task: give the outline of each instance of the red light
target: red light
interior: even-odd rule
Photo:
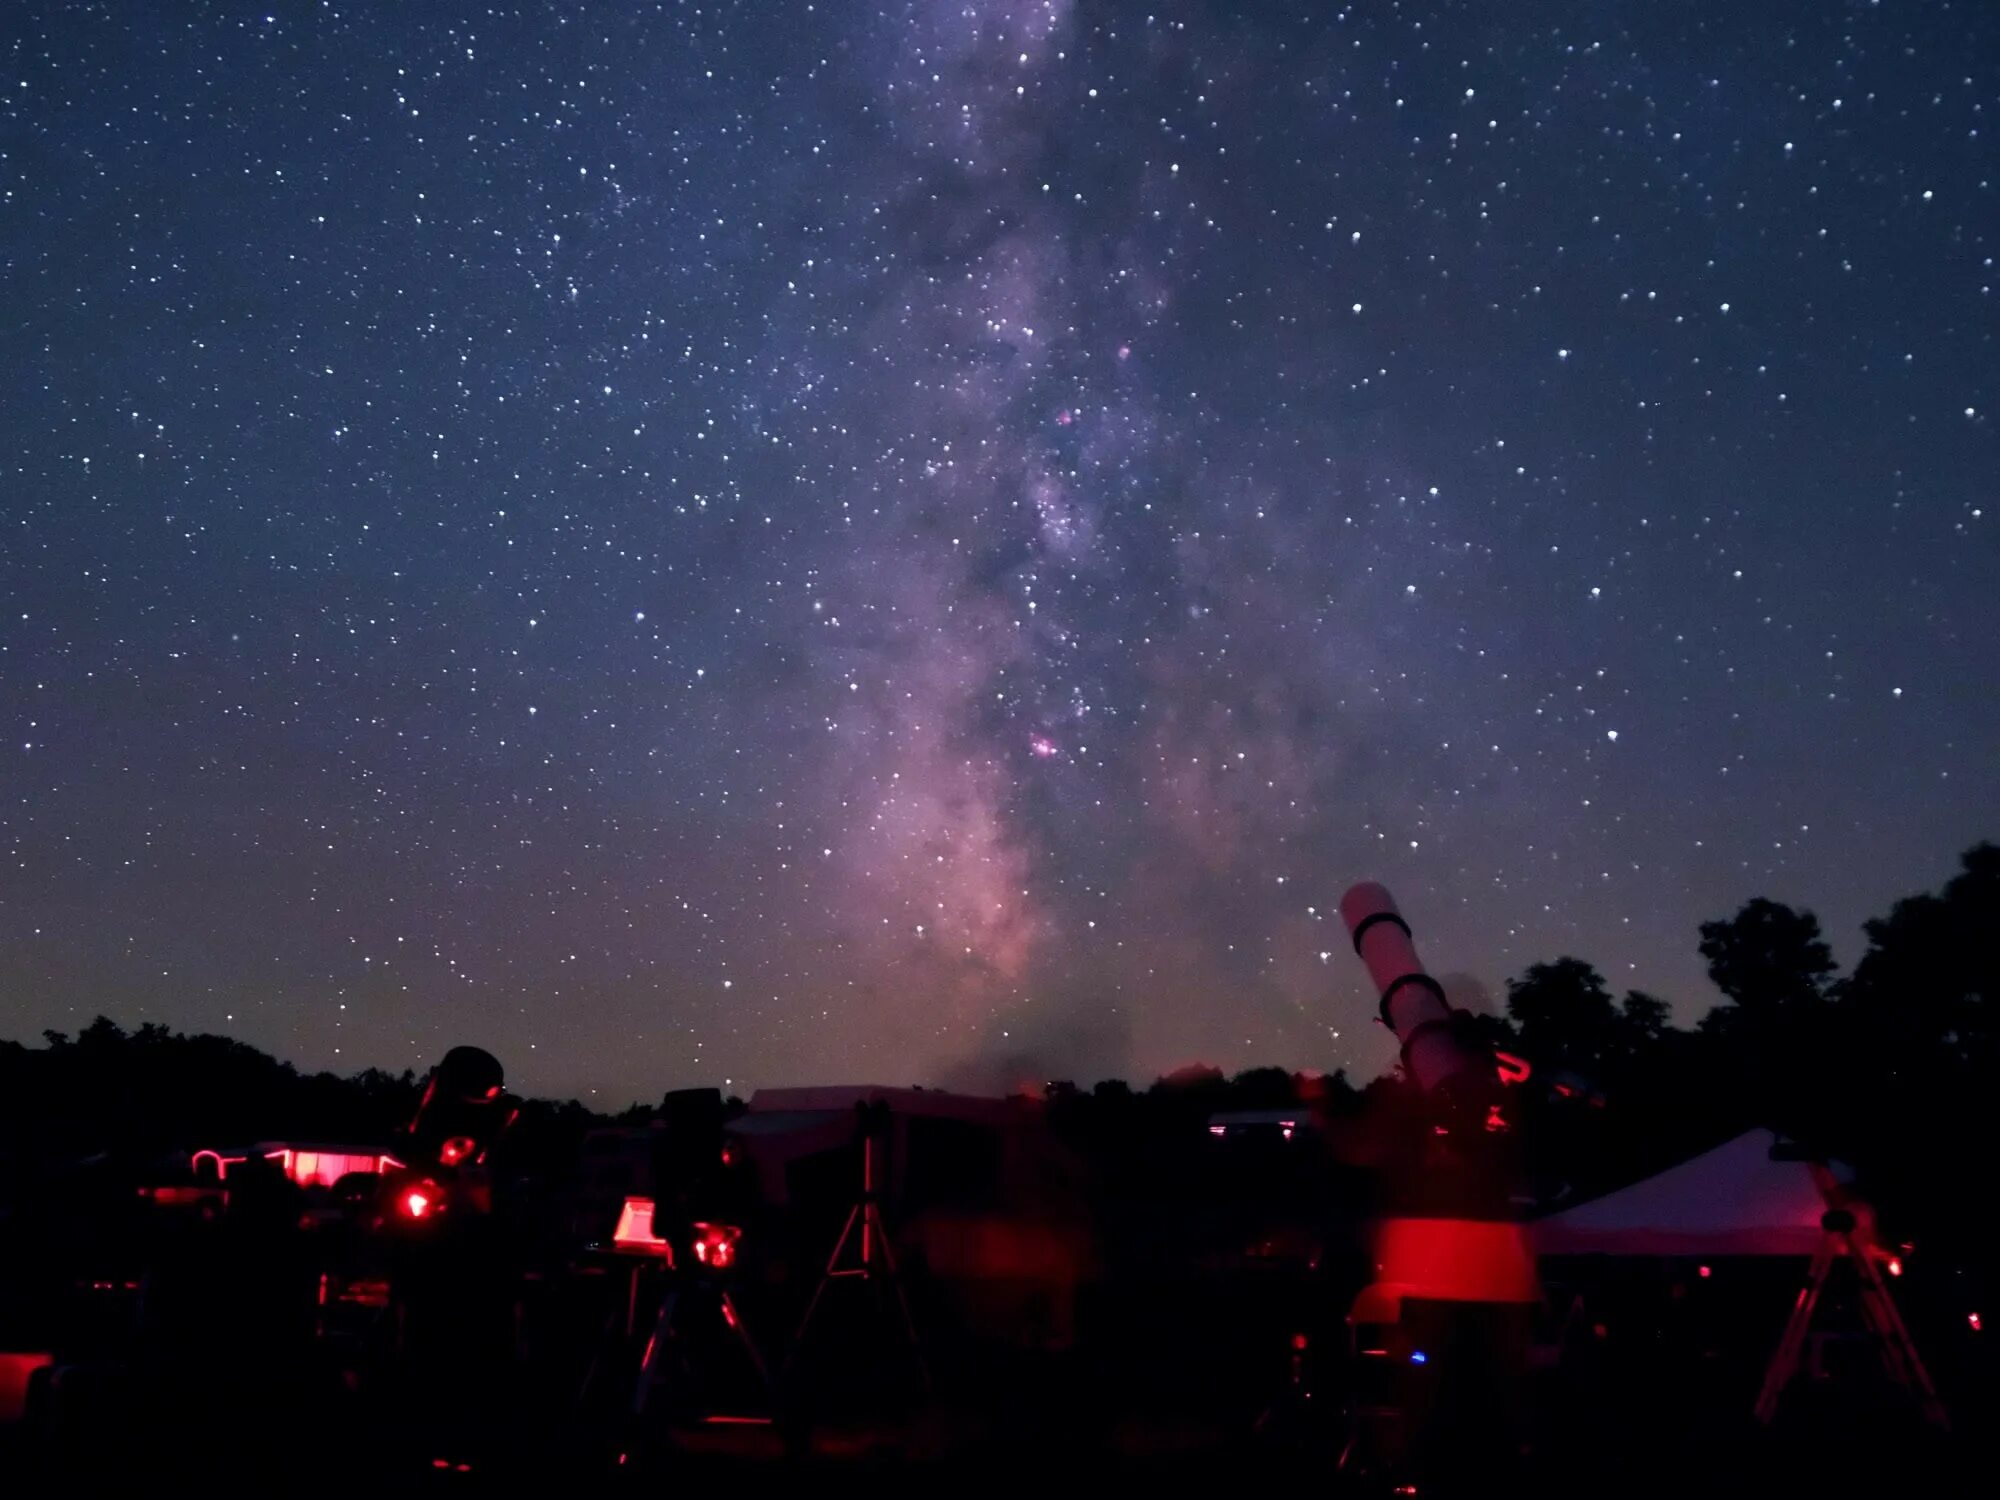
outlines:
[[[1980,1314],[1975,1311],[1967,1314],[1970,1329],[1975,1332],[1981,1332],[1983,1327]]]
[[[1900,1277],[1903,1273],[1903,1263],[1900,1257],[1892,1256],[1887,1261],[1886,1268],[1889,1275],[1893,1277]]]
[[[422,1219],[430,1214],[435,1205],[432,1197],[425,1189],[413,1188],[403,1195],[400,1205],[405,1215],[413,1219]]]
[[[1703,1279],[1707,1279],[1711,1277],[1712,1273],[1712,1268],[1705,1264],[1698,1266],[1698,1276]]]
[[[1375,1252],[1381,1281],[1397,1287],[1401,1294],[1442,1301],[1523,1303],[1535,1301],[1541,1293],[1525,1231],[1519,1222],[1460,1219],[1388,1218],[1379,1225]]]
[[[1524,1059],[1503,1051],[1495,1051],[1495,1057],[1498,1074],[1503,1084],[1513,1085],[1527,1081],[1532,1075],[1531,1065]]]
[[[26,1416],[29,1387],[37,1371],[51,1366],[55,1362],[51,1352],[0,1352],[0,1423],[20,1422]]]
[[[1304,1351],[1308,1348],[1308,1336],[1303,1333],[1298,1333],[1293,1336],[1292,1343],[1293,1350]]]
[[[656,1232],[654,1225],[656,1205],[652,1198],[627,1196],[613,1234],[613,1243],[622,1250],[648,1253],[661,1256],[671,1265],[674,1258],[670,1244]]]
[[[454,1166],[474,1155],[477,1149],[477,1142],[470,1136],[454,1136],[445,1140],[440,1149],[439,1157],[442,1164],[448,1166]]]
[[[692,1226],[694,1231],[693,1252],[697,1262],[715,1269],[727,1269],[736,1259],[736,1247],[743,1230],[735,1226],[697,1222]]]

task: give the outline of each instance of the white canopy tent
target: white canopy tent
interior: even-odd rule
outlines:
[[[1793,1303],[1783,1336],[1769,1363],[1755,1410],[1760,1421],[1772,1421],[1781,1397],[1798,1372],[1829,1271],[1838,1260],[1853,1265],[1858,1281],[1863,1322],[1891,1379],[1911,1390],[1927,1420],[1942,1428],[1950,1426],[1942,1404],[1883,1278],[1879,1262],[1889,1259],[1874,1242],[1873,1214],[1849,1189],[1846,1173],[1828,1164],[1780,1155],[1775,1133],[1758,1128],[1624,1189],[1534,1222],[1531,1227],[1539,1256],[1596,1255],[1632,1257],[1795,1257],[1811,1261],[1805,1283]]]
[[[1536,1221],[1532,1227],[1538,1255],[1603,1254],[1621,1256],[1795,1256],[1808,1259],[1819,1250],[1826,1236],[1821,1221],[1829,1206],[1810,1161],[1773,1159],[1778,1137],[1768,1129],[1756,1129],[1638,1183]]]

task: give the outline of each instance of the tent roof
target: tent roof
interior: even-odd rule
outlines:
[[[1538,1221],[1532,1226],[1538,1252],[1544,1255],[1589,1254],[1679,1256],[1711,1255],[1810,1256],[1823,1237],[1820,1219],[1827,1207],[1808,1161],[1772,1159],[1775,1133],[1759,1128],[1640,1182]]]

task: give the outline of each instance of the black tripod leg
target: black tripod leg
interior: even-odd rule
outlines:
[[[728,1292],[724,1290],[720,1294],[720,1306],[725,1322],[735,1335],[754,1367],[768,1395],[775,1396],[775,1386],[768,1369],[758,1349]]]
[[[656,1378],[656,1368],[670,1338],[679,1297],[678,1289],[668,1290],[662,1301],[654,1329],[645,1350],[635,1384],[632,1406],[634,1417],[643,1414]]]
[[[619,1313],[615,1308],[608,1316],[601,1331],[577,1394],[576,1403],[580,1408],[586,1404],[607,1350],[614,1341],[615,1331],[619,1318]]]
[[[850,1212],[829,1258],[824,1272],[810,1300],[796,1332],[786,1362],[787,1370],[795,1362],[804,1346],[809,1329],[821,1300],[834,1274],[840,1258],[853,1232],[858,1217],[862,1210],[858,1203]]]

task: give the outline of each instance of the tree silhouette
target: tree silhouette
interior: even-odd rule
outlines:
[[[1642,991],[1630,990],[1620,1004],[1617,1030],[1619,1050],[1627,1056],[1638,1054],[1659,1043],[1672,1028],[1670,1007],[1666,1001]]]
[[[1519,1032],[1521,1045],[1541,1064],[1589,1072],[1601,1065],[1615,1048],[1619,1016],[1605,981],[1592,965],[1573,957],[1562,957],[1552,962],[1535,964],[1508,984],[1507,1009]]]
[[[1866,1023],[1901,1054],[1932,1052],[1937,1063],[1990,1071],[1996,1061],[1996,1007],[2000,1001],[2000,846],[1984,842],[1963,853],[1960,872],[1937,895],[1921,895],[1898,901],[1888,916],[1864,924],[1870,945],[1856,968],[1849,992]]]
[[[1965,1165],[1993,1161],[2000,1139],[1991,1100],[2000,1083],[2000,1035],[1996,1035],[1995,1010],[2000,994],[2000,847],[1984,842],[1963,853],[1960,871],[1938,892],[1899,900],[1887,916],[1864,924],[1869,944],[1845,990],[1851,1041],[1844,1078],[1849,1124],[1840,1145],[1855,1159],[1871,1166],[1883,1200],[1933,1245],[1987,1269],[1989,1287],[2000,1269],[1991,1250],[1983,1192],[1967,1191]]]
[[[388,1146],[410,1119],[422,1086],[415,1073],[368,1069],[346,1078],[325,1072],[307,1074],[242,1042],[212,1034],[182,1034],[150,1022],[129,1033],[102,1015],[74,1036],[47,1031],[42,1049],[0,1041],[0,1176],[109,1157],[143,1162],[171,1152],[284,1140]],[[505,1149],[543,1166],[561,1161],[598,1117],[574,1102],[528,1101]]]
[[[1701,924],[1699,950],[1718,989],[1743,1013],[1773,1013],[1826,1001],[1836,966],[1814,915],[1762,897],[1747,902],[1734,917]]]

